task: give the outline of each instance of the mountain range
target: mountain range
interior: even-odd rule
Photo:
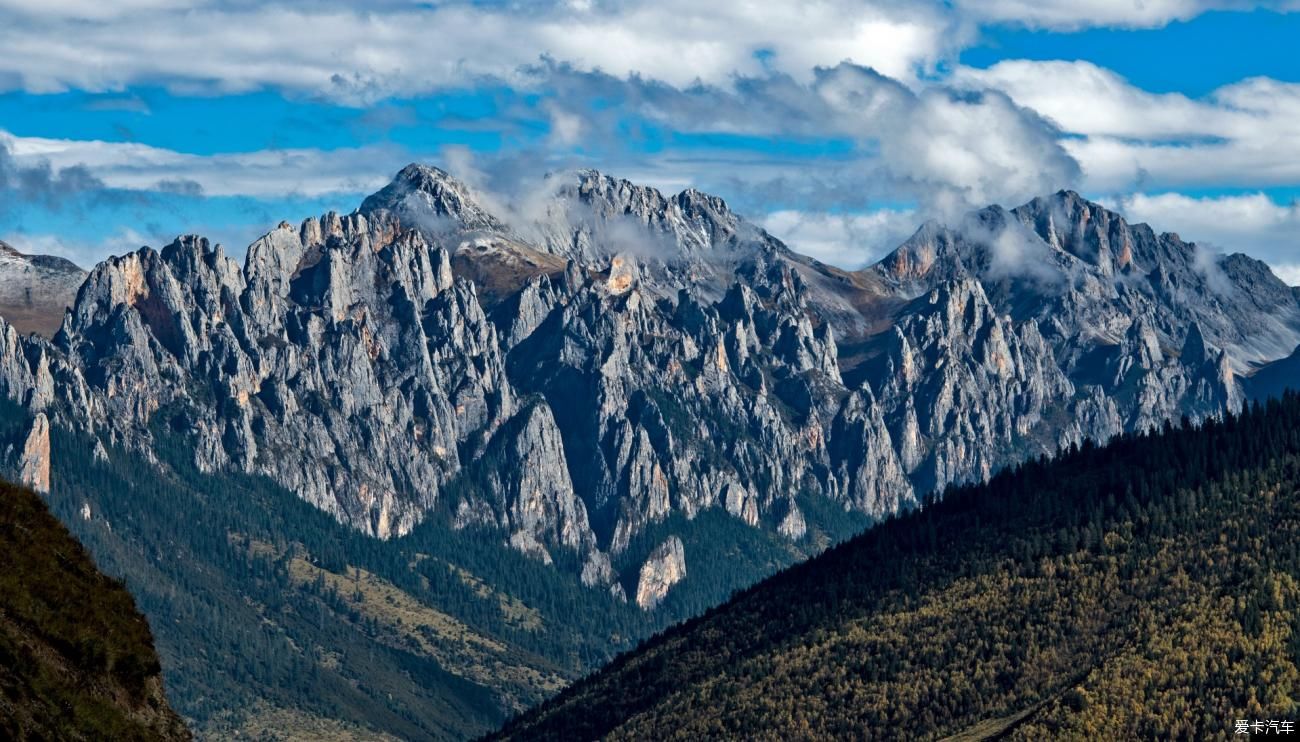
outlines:
[[[539,699],[629,643],[869,524],[912,509],[946,485],[981,482],[1008,465],[1182,419],[1209,419],[1285,386],[1300,337],[1300,294],[1251,257],[1214,254],[1063,191],[1010,210],[989,206],[947,226],[931,222],[873,266],[849,272],[800,255],[711,196],[691,189],[672,196],[589,170],[549,176],[541,193],[509,205],[429,166],[411,165],[353,212],[282,223],[248,247],[242,263],[199,235],[109,259],[89,270],[65,312],[48,303],[38,322],[0,319],[0,387],[21,430],[9,443],[5,466],[32,488],[68,499],[55,512],[87,515],[73,526],[110,551],[133,590],[146,591],[140,557],[173,549],[183,524],[125,530],[70,472],[143,466],[187,489],[195,507],[231,523],[216,548],[267,561],[275,579],[304,590],[302,562],[324,570],[308,588],[328,597],[334,572],[370,560],[370,572],[427,608],[438,600],[422,567],[434,532],[543,569],[609,633],[585,648],[467,611],[459,620],[529,669],[506,681],[475,670],[463,646],[441,653],[402,632],[378,651],[413,652],[487,694],[449,682],[443,722],[403,720],[402,736],[468,734]],[[226,483],[232,492],[289,492],[363,539],[329,564],[278,510],[263,538],[194,479]],[[188,715],[208,714],[184,644],[169,626],[161,638],[165,672],[194,693],[176,697]],[[221,596],[262,594],[229,555],[182,566],[187,580],[222,575]],[[491,601],[516,599],[528,588],[503,575],[481,582]],[[22,272],[43,297],[74,273]],[[319,664],[301,642],[317,630],[303,624],[290,649]],[[321,598],[322,611],[360,611],[344,598]],[[159,594],[141,604],[175,620]],[[154,517],[123,500],[131,519]],[[239,601],[213,597],[234,612]]]

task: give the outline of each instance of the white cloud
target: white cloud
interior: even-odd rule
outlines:
[[[769,213],[760,220],[761,226],[796,251],[832,265],[852,270],[871,264],[882,257],[908,237],[918,226],[917,215],[911,210],[882,209],[862,214],[844,214],[782,210]]]
[[[1138,88],[1112,72],[1087,62],[1035,61],[1016,60],[998,63],[987,70],[960,69],[954,76],[954,84],[1003,90],[1018,103],[1043,113],[1065,131],[1083,136],[1063,141],[1063,145],[1084,168],[1086,188],[1101,192],[1211,186],[1262,187],[1300,183],[1300,85],[1256,77],[1217,89],[1200,100],[1177,94],[1153,94]]]
[[[699,80],[723,85],[735,74],[759,74],[772,69],[807,80],[815,67],[849,60],[907,80],[954,54],[971,33],[940,5],[832,0],[795,4],[750,1],[714,4],[675,0],[652,3],[545,3],[524,7],[448,2],[425,8],[389,4],[363,10],[328,4],[274,5],[204,3],[197,7],[171,9],[168,0],[135,0],[126,8],[109,3],[37,3],[27,0],[0,5],[0,86],[47,93],[72,88],[106,92],[137,84],[163,84],[177,91],[241,91],[269,87],[357,102],[393,95],[413,95],[444,87],[471,84],[482,75],[510,80],[520,68],[545,58],[621,76],[637,73],[683,87]]]
[[[986,69],[960,68],[954,72],[953,82],[958,85],[1003,90],[1019,103],[1033,109],[1057,122],[1062,128],[1075,133],[1124,137],[1157,137],[1217,135],[1225,129],[1239,129],[1248,115],[1206,102],[1195,101],[1180,94],[1154,94],[1137,88],[1112,71],[1086,61],[1050,61],[1006,60]]]
[[[306,149],[267,150],[243,153],[196,155],[134,143],[19,137],[0,131],[0,147],[7,147],[16,165],[32,168],[47,162],[55,171],[71,167],[82,167],[109,188],[137,190],[167,190],[166,184],[196,183],[203,194],[216,196],[239,195],[259,197],[295,195],[308,196],[371,191],[381,187],[406,160],[400,149],[378,146],[332,150]]]
[[[1244,252],[1269,263],[1279,275],[1293,285],[1300,284],[1300,203],[1278,204],[1263,193],[1198,198],[1176,193],[1149,195],[1140,193],[1125,198],[1117,204],[1131,222],[1147,222],[1158,231],[1176,231],[1185,239],[1225,253]]]
[[[879,133],[883,158],[894,174],[918,184],[933,213],[951,217],[966,207],[998,202],[1017,202],[1077,183],[1079,166],[1058,144],[1056,133],[1032,112],[1018,108],[1001,94],[987,93],[978,98],[957,97],[944,90],[927,89],[919,96],[918,103],[908,115],[888,122]]]
[[[1254,8],[1288,9],[1296,7],[1292,0],[977,0],[958,0],[957,6],[975,18],[1039,29],[1072,30],[1100,26],[1135,28],[1162,27],[1174,21],[1187,20],[1210,10],[1223,9],[1244,10]]]
[[[179,91],[243,91],[267,87],[355,102],[472,84],[479,75],[510,79],[519,68],[544,58],[622,76],[635,73],[683,87],[697,80],[724,85],[732,76],[777,71],[807,82],[814,68],[850,61],[912,83],[920,71],[932,71],[977,38],[977,24],[991,22],[1061,30],[1098,26],[1155,27],[1217,8],[1295,8],[1296,0],[959,0],[955,5],[941,0],[815,0],[793,3],[740,0],[718,3],[678,0],[652,2],[549,0],[527,3],[480,3],[464,0],[424,3],[384,0],[369,3],[227,0],[115,0],[0,0],[0,89],[116,91],[132,85],[160,84]]]
[[[181,9],[193,4],[182,0],[115,0],[109,3],[98,0],[0,0],[0,12],[10,13],[17,17],[78,21],[107,19],[144,12],[155,12]]]
[[[1274,272],[1285,282],[1292,286],[1300,286],[1300,263],[1294,263],[1290,264],[1276,264],[1272,265]]]
[[[842,217],[831,210],[862,208],[884,197],[917,203],[917,215],[951,218],[965,208],[996,202],[1011,205],[1064,186],[1107,194],[1229,184],[1252,187],[1300,183],[1300,86],[1263,79],[1245,80],[1201,98],[1145,92],[1114,73],[1085,62],[1004,61],[988,70],[959,69],[938,83],[932,75],[974,39],[974,21],[988,20],[1055,29],[1102,25],[1154,27],[1216,7],[1282,4],[1192,0],[1005,0],[909,3],[893,0],[821,0],[796,4],[670,0],[654,3],[568,1],[525,4],[441,2],[425,6],[387,0],[362,10],[339,3],[142,0],[108,3],[83,0],[0,0],[0,89],[122,91],[137,85],[160,85],[174,91],[211,93],[269,88],[355,104],[455,87],[503,83],[536,94],[541,103],[509,102],[508,116],[548,122],[550,136],[521,144],[514,172],[589,164],[635,180],[673,187],[692,185],[747,201],[746,211],[797,203],[799,211],[772,212],[764,222],[800,249],[839,265],[857,265],[913,214],[889,211]],[[0,135],[19,166],[79,170],[113,188],[148,190],[194,184],[205,194],[263,197],[365,192],[376,188],[411,157],[398,148],[377,146],[332,150],[304,149],[197,155],[140,144],[8,136]],[[674,132],[848,140],[853,151],[827,159],[705,145],[641,152],[621,123],[635,116]],[[1152,223],[1198,232],[1191,210],[1138,195],[1127,206],[1152,209]],[[1275,244],[1285,227],[1244,219],[1238,232],[1217,231],[1244,249]],[[979,94],[953,94],[953,85]]]
[[[545,64],[530,71],[530,82],[548,94],[536,104],[516,103],[511,116],[548,120],[551,135],[514,153],[536,172],[588,164],[629,176],[651,169],[653,183],[676,182],[714,189],[753,191],[779,179],[803,180],[807,209],[856,208],[881,196],[922,201],[932,212],[948,215],[993,201],[1017,202],[1076,182],[1079,168],[1060,145],[1057,130],[998,91],[966,96],[932,84],[917,92],[873,70],[849,64],[819,69],[807,84],[779,74],[733,78],[731,88],[696,84],[682,89],[659,82]],[[134,143],[15,137],[0,132],[0,145],[6,144],[18,163],[30,167],[46,161],[56,170],[77,165],[112,188],[155,190],[160,182],[194,183],[207,195],[279,196],[289,194],[309,196],[377,189],[409,156],[398,148],[378,146],[332,150],[303,149],[195,155]],[[647,154],[626,135],[628,123],[644,121],[681,133],[735,132],[772,140],[788,137],[850,140],[855,146],[839,160],[824,163],[804,154],[737,150],[724,144],[671,148]]]
[[[930,212],[948,215],[993,201],[1016,202],[1059,188],[1076,185],[1080,170],[1059,142],[1060,132],[1033,112],[1016,105],[1003,93],[958,94],[939,84],[915,90],[873,70],[849,64],[819,69],[807,84],[779,75],[735,78],[730,88],[696,85],[681,89],[658,82],[555,67],[535,71],[564,105],[565,131],[581,131],[582,150],[602,169],[616,168],[630,155],[627,120],[645,120],[670,131],[690,133],[737,133],[768,140],[788,137],[850,141],[853,150],[832,161],[777,152],[737,163],[737,151],[724,147],[660,153],[656,157],[679,172],[694,171],[689,181],[701,188],[719,180],[719,170],[741,183],[740,188],[754,191],[779,178],[788,196],[790,181],[801,181],[804,196],[820,202],[835,190],[841,200],[851,188],[869,190],[860,196],[862,203],[885,196],[923,201]],[[816,211],[846,204],[816,202],[804,207]]]
[[[1201,144],[1158,144],[1117,140],[1112,138],[1091,138],[1065,142],[1064,146],[1084,167],[1086,188],[1099,192],[1119,192],[1142,188],[1165,189],[1204,187],[1256,187],[1289,186],[1300,181],[1300,142],[1280,139],[1275,141],[1259,140]]]

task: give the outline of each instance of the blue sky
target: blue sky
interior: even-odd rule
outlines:
[[[1300,28],[1300,3],[1184,0],[1001,0],[926,2],[823,0],[806,4],[662,2],[379,3],[130,0],[0,1],[0,237],[22,249],[66,255],[82,263],[198,231],[237,250],[282,219],[296,220],[332,209],[348,212],[410,160],[439,164],[497,198],[523,198],[547,171],[586,165],[672,191],[691,185],[717,194],[800,250],[853,269],[882,255],[927,218],[948,219],[990,201],[1013,205],[1057,188],[1073,188],[1138,220],[1224,251],[1256,254],[1295,284],[1300,275],[1300,57],[1289,49]]]

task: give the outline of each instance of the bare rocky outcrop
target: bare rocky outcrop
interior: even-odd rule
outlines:
[[[652,551],[640,570],[638,580],[635,600],[638,606],[645,610],[653,609],[665,598],[672,586],[686,577],[686,562],[683,544],[677,536],[671,536]]]
[[[200,236],[106,260],[90,272],[53,340],[24,336],[0,319],[0,393],[50,424],[82,427],[101,443],[150,451],[158,436],[186,436],[200,471],[236,470],[269,477],[345,523],[381,539],[407,533],[442,504],[454,527],[478,529],[542,561],[579,565],[583,583],[622,595],[616,564],[641,565],[644,555],[627,553],[647,527],[714,508],[798,542],[819,525],[799,504],[821,501],[879,518],[906,509],[947,483],[979,480],[1010,463],[1084,441],[1237,408],[1243,399],[1240,375],[1256,361],[1287,355],[1300,337],[1300,297],[1247,257],[1208,259],[1194,247],[1063,192],[1010,211],[990,206],[953,227],[929,223],[877,266],[852,275],[804,258],[730,211],[724,201],[692,190],[672,196],[592,172],[552,179],[554,193],[536,219],[491,211],[473,190],[442,171],[413,164],[354,213],[281,224],[250,246],[242,265]]]
[[[1047,410],[1063,405],[1074,393],[1074,387],[1055,362],[1033,319],[1016,327],[1010,317],[997,314],[978,281],[968,278],[943,284],[912,303],[900,315],[878,383],[882,404],[889,412],[887,426],[900,439],[909,474],[926,490],[952,482],[984,480],[1013,456],[1016,449],[1033,440]],[[1054,449],[1044,444],[1035,453],[1052,453]]]
[[[436,499],[439,486],[460,467],[459,456],[469,438],[491,432],[514,410],[494,329],[476,300],[473,285],[453,278],[446,251],[429,245],[421,235],[380,219],[330,215],[295,228],[284,224],[251,246],[243,269],[202,238],[185,237],[157,252],[147,249],[103,263],[92,272],[54,344],[85,371],[89,386],[105,401],[106,423],[144,428],[161,423],[196,434],[195,464],[202,470],[234,469],[265,474],[357,528],[382,538],[410,531]]]
[[[48,419],[43,413],[38,413],[34,418],[32,427],[26,439],[19,460],[19,479],[22,484],[41,494],[47,494],[50,490],[50,470],[51,466],[50,431]]]
[[[507,532],[510,546],[550,563],[552,558],[546,547],[550,544],[588,554],[595,546],[584,502],[576,496],[570,479],[561,436],[550,409],[543,400],[528,405],[502,427],[486,455],[486,482],[480,491],[492,501],[463,500],[457,504],[457,524],[463,527],[476,522],[498,527]]]

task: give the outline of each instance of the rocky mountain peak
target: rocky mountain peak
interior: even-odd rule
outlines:
[[[1103,344],[1122,343],[1136,318],[1145,317],[1145,331],[1161,335],[1171,348],[1177,348],[1192,322],[1198,322],[1205,340],[1228,353],[1228,361],[1237,374],[1247,373],[1257,364],[1286,356],[1300,341],[1300,302],[1295,291],[1281,282],[1265,265],[1242,255],[1219,256],[1169,233],[1157,233],[1146,224],[1130,225],[1124,217],[1069,190],[1032,200],[1010,211],[994,206],[969,213],[953,227],[930,222],[864,274],[907,298],[919,297],[942,283],[970,276],[980,281],[997,309],[1020,319],[1036,318],[1068,369],[1085,351],[1078,342],[1084,337]]]
[[[719,259],[727,260],[760,249],[775,247],[780,244],[733,213],[723,199],[691,188],[669,197],[654,187],[642,186],[592,170],[577,171],[574,183],[561,185],[540,229],[547,251],[590,264],[605,262],[617,252],[636,252],[649,264],[677,263],[679,270],[667,282],[675,286],[712,274],[706,262]]]
[[[646,219],[663,216],[669,212],[682,214],[690,218],[708,218],[719,223],[737,222],[739,218],[728,206],[724,199],[691,187],[670,196],[651,186],[645,186],[592,169],[585,169],[575,172],[575,184],[559,187],[558,194],[562,197],[576,197],[606,213],[620,213]]]
[[[734,218],[734,214],[732,213],[725,200],[720,197],[703,192],[691,186],[677,194],[674,198],[684,211],[710,212],[720,218]]]
[[[1106,275],[1131,269],[1134,259],[1134,240],[1129,226],[1122,216],[1084,198],[1074,191],[1063,190],[1047,197],[1038,197],[1011,212],[1052,247],[1062,250],[1099,269]]]
[[[962,259],[964,248],[962,235],[935,220],[927,220],[913,235],[874,266],[874,270],[891,285],[912,296],[922,293],[930,286],[966,275],[967,271]]]
[[[19,262],[41,267],[54,271],[62,271],[80,274],[85,274],[84,270],[68,259],[59,256],[47,255],[34,255],[22,253],[10,244],[0,240],[0,264],[15,262]]]
[[[445,171],[433,166],[412,163],[401,170],[389,184],[363,201],[359,213],[367,215],[383,210],[395,213],[408,224],[427,232],[436,233],[451,230],[482,230],[502,232],[507,231],[506,225],[479,203],[470,187]]]
[[[0,241],[0,313],[22,332],[36,332],[46,336],[52,335],[61,322],[65,309],[70,306],[86,272],[69,260],[57,256],[24,254],[8,243]]]
[[[562,186],[559,192],[561,196],[573,195],[591,206],[603,215],[624,214],[645,218],[662,213],[669,206],[669,199],[654,187],[637,185],[628,180],[608,175],[593,169],[584,169],[576,173],[576,184],[570,188]]]

